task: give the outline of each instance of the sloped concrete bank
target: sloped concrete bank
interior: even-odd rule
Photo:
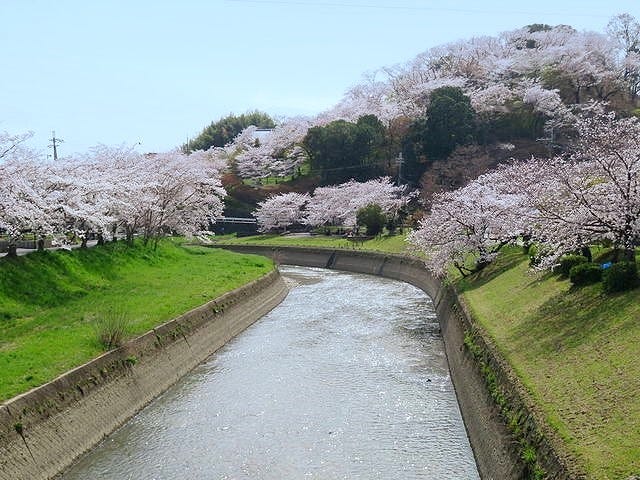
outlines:
[[[440,324],[453,383],[481,478],[494,480],[529,478],[584,478],[572,459],[563,450],[561,442],[545,423],[522,385],[481,328],[466,311],[456,293],[431,275],[420,260],[406,256],[350,250],[292,247],[224,246],[230,250],[267,256],[282,264],[329,268],[382,276],[407,282],[425,291],[433,300]]]
[[[0,405],[0,480],[34,480],[51,478],[68,466],[81,454],[96,444],[228,341],[277,305],[286,297],[288,290],[278,271],[274,271],[255,281],[178,317],[131,341],[125,345],[63,375],[51,382]]]

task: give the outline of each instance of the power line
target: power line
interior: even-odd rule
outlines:
[[[235,3],[239,3],[271,5],[287,5],[313,7],[352,8],[392,10],[417,11],[443,12],[471,14],[491,14],[534,15],[538,16],[543,15],[570,15],[576,17],[608,18],[612,15],[583,13],[571,11],[557,11],[553,12],[531,11],[501,10],[492,10],[470,9],[439,7],[391,5],[360,4],[341,2],[333,2],[289,0],[225,0],[228,2]]]

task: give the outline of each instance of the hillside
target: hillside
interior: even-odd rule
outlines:
[[[556,430],[592,479],[629,478],[640,471],[640,365],[637,361],[640,355],[640,290],[609,296],[602,295],[600,284],[574,289],[567,280],[552,274],[531,274],[528,269],[528,258],[513,247],[483,271],[458,282],[458,288],[473,315],[483,326],[522,381],[551,426]]]

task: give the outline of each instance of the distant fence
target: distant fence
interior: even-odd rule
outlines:
[[[211,229],[217,234],[234,233],[248,235],[252,235],[257,233],[257,220],[252,217],[219,217],[213,225]]]
[[[33,240],[20,240],[16,242],[17,248],[28,249],[37,249],[37,241],[32,239]],[[8,251],[9,242],[6,240],[0,240],[0,253],[4,253]],[[51,239],[45,239],[44,247],[47,248],[51,247]]]

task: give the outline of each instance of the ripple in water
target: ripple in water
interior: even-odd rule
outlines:
[[[439,329],[430,300],[419,290],[407,284],[386,279],[318,269],[285,266],[281,269],[294,286],[284,303],[236,338],[84,457],[63,476],[63,480],[94,479],[402,479],[479,479],[449,375]]]

